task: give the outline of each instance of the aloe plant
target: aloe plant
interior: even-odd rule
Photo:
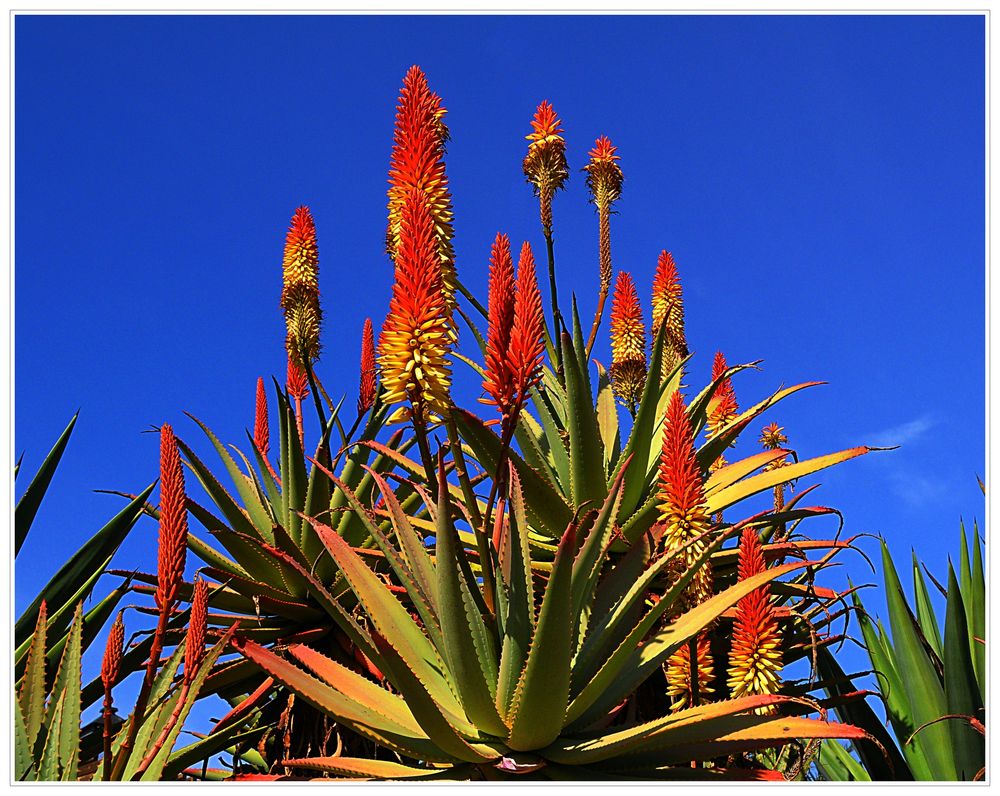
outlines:
[[[435,552],[430,556],[418,531],[399,508],[389,488],[383,494],[393,520],[391,537],[362,512],[369,530],[413,606],[413,616],[374,570],[329,525],[310,519],[358,602],[358,611],[350,615],[323,589],[332,611],[379,672],[380,683],[303,644],[290,644],[283,655],[238,635],[237,647],[271,676],[320,710],[404,758],[405,764],[338,756],[283,760],[284,766],[351,777],[488,778],[534,772],[551,777],[766,777],[769,772],[720,770],[690,763],[786,744],[794,738],[863,737],[859,729],[804,716],[813,709],[807,701],[784,695],[764,695],[704,704],[639,722],[622,709],[636,689],[674,653],[753,589],[799,570],[821,567],[821,562],[801,561],[781,565],[734,585],[673,620],[665,621],[693,575],[723,540],[721,535],[651,608],[644,603],[649,589],[682,555],[656,554],[644,537],[634,544],[615,564],[607,552],[627,471],[625,467],[598,510],[570,523],[560,537],[548,577],[539,583],[530,561],[528,510],[516,469],[511,467],[511,508],[498,557],[495,623],[484,616],[482,587],[454,523],[465,517],[452,501],[441,458],[434,513]]]
[[[861,700],[864,696],[829,653],[819,660],[826,681],[841,684],[834,690],[847,701],[836,709],[842,718],[865,728],[881,741],[881,749],[875,750],[863,742],[853,746],[854,755],[838,745],[826,744],[819,763],[820,772],[829,779],[902,779],[942,781],[983,779],[985,772],[985,707],[986,679],[985,656],[985,581],[982,549],[978,529],[974,525],[971,546],[963,523],[961,533],[958,572],[949,558],[946,587],[927,572],[927,576],[947,602],[942,622],[934,611],[922,566],[914,554],[912,565],[914,603],[906,599],[898,574],[885,542],[881,542],[882,567],[885,579],[888,628],[866,612],[856,593],[853,599],[868,656],[894,737],[883,731],[874,710]]]

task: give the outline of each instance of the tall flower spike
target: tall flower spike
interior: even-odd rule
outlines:
[[[681,394],[676,390],[671,396],[665,415],[659,479],[660,520],[664,525],[664,543],[667,552],[677,551],[712,527],[705,509],[704,485],[701,472],[697,463],[692,429]],[[712,592],[711,565],[706,561],[697,571],[685,590],[682,599],[686,610],[710,597]],[[692,566],[705,549],[707,542],[703,540],[688,546],[678,565],[685,570]]]
[[[359,415],[368,412],[375,403],[377,392],[377,387],[374,340],[372,323],[370,318],[366,318],[363,329],[360,365],[359,395],[357,407]]]
[[[492,246],[490,260],[488,299],[488,321],[487,342],[485,355],[483,388],[489,397],[486,401],[495,405],[503,417],[509,417],[514,404],[516,388],[515,375],[511,366],[511,338],[515,309],[515,277],[508,235],[498,233]]]
[[[647,370],[645,350],[645,332],[639,299],[633,280],[628,272],[622,271],[617,276],[611,310],[610,325],[612,360],[610,372],[611,383],[614,394],[633,414],[640,399],[645,382]]]
[[[320,351],[320,325],[322,316],[319,300],[318,269],[318,254],[315,225],[308,207],[302,206],[295,210],[286,238],[283,262],[283,288],[280,302],[286,318],[286,346],[289,356],[294,358],[302,366],[318,358]]]
[[[770,601],[770,588],[764,584],[737,602],[728,672],[728,685],[734,698],[749,695],[773,694],[777,691],[781,666],[781,638],[776,611]],[[743,530],[740,541],[738,564],[738,581],[744,581],[767,570],[760,539],[756,531],[749,527]]]
[[[714,692],[712,685],[714,664],[707,633],[700,633],[696,640],[696,660],[697,700],[692,699],[690,655],[690,644],[685,644],[669,658],[665,668],[667,683],[667,693],[671,700],[671,706],[675,711],[691,706],[694,701],[703,705]]]
[[[154,595],[155,604],[161,613],[169,613],[176,601],[178,588],[182,578],[185,564],[188,529],[184,477],[177,442],[170,425],[165,423],[161,428],[160,443],[160,514],[158,548],[157,588]]]
[[[522,403],[526,400],[528,391],[536,386],[541,379],[541,372],[544,349],[544,317],[534,258],[530,245],[524,241],[519,256],[513,325],[510,343],[510,358],[516,381],[519,399]]]
[[[433,224],[433,238],[439,261],[450,332],[455,337],[455,330],[451,322],[451,312],[455,305],[455,277],[453,240],[453,212],[443,156],[448,133],[443,121],[445,112],[439,96],[430,90],[424,72],[416,64],[407,71],[398,101],[389,174],[387,248],[391,258],[399,265],[398,260],[403,213],[409,192],[414,189],[423,193]]]
[[[256,391],[254,435],[254,441],[262,457],[266,459],[269,451],[269,431],[268,410],[265,386],[263,378],[258,377]]]
[[[556,191],[563,188],[569,175],[565,151],[565,142],[561,134],[563,129],[551,103],[547,100],[539,105],[531,122],[532,132],[526,137],[529,142],[528,152],[523,162],[523,170],[528,182],[532,184],[535,195],[539,197],[541,220],[546,239],[552,236],[552,199]]]
[[[708,439],[712,439],[718,435],[724,427],[737,417],[739,411],[731,379],[726,377],[719,384],[708,404],[707,413],[706,431]],[[717,379],[722,379],[727,369],[726,359],[721,351],[717,351],[713,360],[712,378],[713,384]],[[714,471],[719,469],[728,463],[722,454],[713,462],[710,469]]]
[[[378,365],[387,403],[394,404],[408,400],[422,412],[424,407],[437,414],[445,413],[450,403],[450,367],[447,359],[450,349],[448,313],[442,285],[440,261],[435,248],[434,223],[423,192],[412,189],[402,207],[395,275],[389,309],[380,337],[378,348]],[[398,422],[411,417],[409,409],[402,408],[392,415],[389,422]]]
[[[188,626],[186,635],[183,678],[185,683],[190,685],[201,663],[204,653],[207,625],[208,587],[203,579],[199,578],[195,583]]]
[[[305,400],[309,394],[308,377],[305,371],[289,357],[287,364],[286,383],[286,387],[287,391],[291,397],[299,401]]]
[[[659,256],[652,287],[652,332],[654,341],[662,322],[667,324],[664,334],[664,349],[662,361],[662,377],[667,377],[689,353],[687,346],[684,327],[684,315],[682,290],[675,262],[671,254],[664,249]]]
[[[601,319],[605,302],[611,285],[612,275],[612,268],[610,234],[610,216],[612,205],[620,198],[623,179],[623,173],[617,162],[620,158],[615,154],[616,148],[606,136],[601,136],[596,140],[594,148],[588,153],[590,159],[584,169],[587,173],[586,182],[591,195],[591,200],[598,210],[599,224],[599,289],[598,305],[587,346],[588,352],[592,347]]]
[[[674,568],[677,575],[693,567],[706,548],[707,540],[690,543],[712,527],[705,509],[704,483],[696,458],[694,434],[680,393],[676,390],[671,396],[664,419],[664,434],[659,477],[660,517],[664,527],[664,542],[667,554],[687,546]],[[667,661],[666,668],[669,695],[675,710],[692,703],[690,645],[685,645]],[[713,588],[711,563],[706,561],[697,570],[681,596],[680,610],[687,611],[711,597]],[[696,676],[699,704],[710,693],[713,667],[712,657],[706,636],[702,633],[696,644]]]
[[[101,678],[106,694],[110,692],[119,677],[121,662],[124,649],[124,634],[125,630],[121,612],[119,612],[109,631],[101,668]]]
[[[606,136],[601,136],[596,140],[594,148],[588,153],[590,159],[585,169],[587,173],[586,182],[591,194],[591,201],[596,205],[599,214],[600,286],[606,292],[610,287],[612,274],[611,259],[609,218],[612,205],[620,198],[623,179],[623,173],[617,162],[621,158],[615,154],[616,148]]]

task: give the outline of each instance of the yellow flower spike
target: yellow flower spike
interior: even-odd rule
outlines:
[[[289,356],[303,367],[317,359],[320,352],[320,327],[322,316],[319,300],[318,271],[318,254],[315,225],[308,207],[302,206],[295,210],[286,238],[283,261],[283,287],[280,305],[284,311],[286,322],[286,348]]]
[[[647,369],[645,351],[645,329],[642,318],[641,307],[636,289],[630,274],[623,271],[618,274],[611,308],[610,327],[612,358],[610,373],[612,388],[615,395],[634,415],[645,384]]]
[[[654,341],[662,323],[667,323],[662,363],[662,377],[667,377],[689,353],[685,337],[683,299],[682,290],[674,257],[664,249],[659,255],[652,288],[652,332]]]

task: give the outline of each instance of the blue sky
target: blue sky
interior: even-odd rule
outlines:
[[[95,489],[141,490],[157,474],[157,438],[142,432],[165,421],[204,450],[187,410],[204,420],[226,441],[241,443],[252,422],[255,378],[284,373],[280,262],[284,231],[296,205],[309,204],[317,222],[325,319],[320,375],[329,388],[355,401],[360,331],[366,315],[379,327],[387,307],[391,274],[384,250],[385,190],[395,102],[405,70],[418,62],[445,103],[452,135],[446,162],[455,204],[459,277],[484,301],[489,245],[498,229],[543,251],[536,205],[519,169],[534,107],[549,98],[564,122],[572,177],[554,205],[561,297],[577,292],[585,318],[593,312],[597,278],[597,222],[579,171],[596,136],[607,133],[618,147],[626,184],[612,224],[614,267],[632,271],[648,314],[648,292],[659,249],[675,253],[685,288],[689,344],[696,353],[688,381],[696,391],[707,381],[716,348],[733,363],[764,359],[763,370],[736,378],[739,403],[748,406],[783,384],[815,379],[829,384],[791,398],[772,413],[803,458],[864,443],[903,446],[824,472],[816,501],[844,511],[847,532],[882,532],[900,557],[912,546],[938,573],[957,544],[958,517],[983,519],[984,505],[975,477],[984,474],[984,20],[982,16],[347,17],[20,16],[16,17],[15,448],[32,472],[77,407],[83,408],[77,430],[16,569],[16,606],[23,607],[61,561],[121,506]],[[154,561],[156,524],[144,520],[120,553],[122,566]],[[472,374],[459,363],[457,394],[468,406],[478,394]],[[844,560],[856,581],[872,577],[858,556]],[[608,360],[606,332],[595,355]]]

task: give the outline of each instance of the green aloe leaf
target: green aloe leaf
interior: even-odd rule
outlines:
[[[875,742],[860,740],[855,744],[855,750],[869,778],[880,781],[894,781],[913,780],[913,775],[902,754],[877,715],[857,687],[843,670],[827,645],[817,648],[817,668],[830,696],[845,697],[835,708],[838,717],[843,721],[865,730]],[[832,745],[824,743],[822,748]]]
[[[470,592],[470,587],[462,573],[457,557],[466,555],[458,540],[451,518],[447,484],[442,470],[439,474],[439,489],[436,524],[436,555],[437,593],[440,604],[439,616],[444,644],[443,653],[448,663],[451,681],[457,690],[467,716],[476,725],[492,735],[501,737],[507,734],[494,702],[498,670],[495,648]]]
[[[569,694],[572,649],[576,623],[572,611],[572,566],[576,543],[576,527],[572,523],[563,534],[543,597],[538,619],[525,666],[513,698],[509,747],[519,751],[528,751],[541,748],[553,742],[559,735],[564,723]],[[572,352],[564,345],[564,357]]]
[[[56,739],[56,748],[61,780],[76,780],[80,740],[81,687],[81,663],[83,620],[82,603],[78,603],[74,615],[67,644],[58,668],[53,687],[53,695],[62,706],[61,720],[58,724],[58,735]],[[55,727],[57,723],[54,716],[50,718],[50,726]]]
[[[851,756],[850,752],[841,744],[835,740],[826,740],[821,745],[815,762],[825,780],[832,781],[871,781],[872,778],[861,764]]]
[[[894,648],[898,661],[898,669],[904,673],[911,698],[913,718],[919,728],[946,713],[946,702],[943,688],[932,661],[921,643],[917,626],[906,602],[898,576],[884,540],[882,546],[882,560],[887,601]],[[920,743],[935,778],[952,780],[956,778],[955,762],[950,749],[948,727],[939,724],[924,727],[920,732]]]
[[[573,343],[567,333],[562,335],[562,347],[565,366],[565,376],[568,401],[568,430],[569,434],[571,490],[574,506],[578,509],[586,504],[602,502],[608,493],[604,473],[604,460],[599,429],[589,382],[582,371],[578,358],[573,355]]]
[[[953,568],[949,562],[948,596],[946,613],[944,662],[945,672],[945,695],[948,715],[955,716],[947,721],[958,778],[969,782],[985,764],[985,738],[971,727],[967,720],[959,717],[983,718],[983,700],[979,690],[971,654],[967,643],[968,633],[964,603]]]
[[[517,469],[525,495],[526,504],[533,527],[540,532],[544,532],[551,538],[558,538],[572,519],[572,511],[559,491],[525,463],[512,449],[507,456]],[[471,448],[483,468],[495,473],[499,460],[501,441],[477,416],[456,407],[452,415],[463,437]]]
[[[913,565],[913,575],[916,616],[924,636],[938,657],[942,657],[941,635],[937,620],[916,554],[914,551],[912,555]]]
[[[30,483],[15,506],[14,530],[15,558],[18,553],[27,535],[68,443],[71,434],[79,415],[77,411],[59,437]]]
[[[44,724],[45,714],[45,702],[47,694],[46,681],[46,655],[47,613],[40,613],[32,636],[27,658],[26,671],[21,683],[18,699],[20,708],[25,718],[27,735],[29,746],[33,748]]]

